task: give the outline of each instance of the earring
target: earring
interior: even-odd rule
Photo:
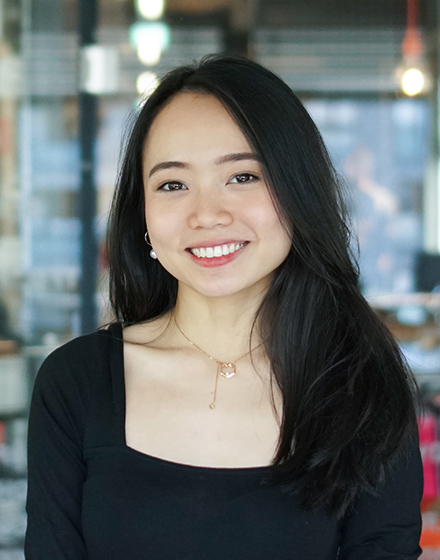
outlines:
[[[155,260],[157,259],[157,256],[154,250],[152,249],[151,248],[149,255],[150,253],[150,257]],[[151,247],[151,244],[148,237],[148,232],[147,230],[144,236],[144,239],[147,244]]]

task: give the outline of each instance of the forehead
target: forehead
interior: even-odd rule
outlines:
[[[147,136],[144,151],[145,162],[158,163],[150,161],[161,157],[185,158],[192,156],[212,153],[213,157],[225,150],[229,152],[250,150],[250,145],[239,126],[228,111],[218,99],[212,95],[195,93],[181,93],[174,97],[159,113],[154,120]]]

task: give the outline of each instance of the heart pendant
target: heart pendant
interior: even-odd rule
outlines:
[[[220,375],[221,375],[227,379],[228,379],[232,377],[236,374],[236,368],[235,364],[231,363],[222,363],[220,367]]]

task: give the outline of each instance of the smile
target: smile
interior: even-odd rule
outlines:
[[[208,247],[192,248],[189,250],[192,254],[198,258],[211,258],[225,256],[234,253],[244,247],[246,243],[233,243],[229,244],[225,244],[217,246],[212,247]]]

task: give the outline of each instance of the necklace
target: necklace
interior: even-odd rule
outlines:
[[[216,359],[201,348],[195,343],[183,332],[174,315],[173,317],[174,321],[179,331],[182,335],[191,345],[209,358],[213,362],[217,364],[217,370],[214,389],[213,400],[208,407],[213,410],[216,406],[216,398],[218,381],[219,375],[227,379],[232,378],[236,373],[236,362],[245,357],[264,344],[265,340],[250,350],[240,356],[232,362],[224,362]]]

